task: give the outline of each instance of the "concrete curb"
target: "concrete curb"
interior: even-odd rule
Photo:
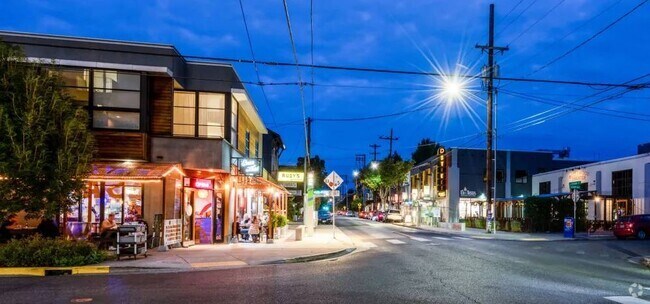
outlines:
[[[479,235],[461,232],[443,231],[438,231],[420,228],[421,227],[401,225],[394,223],[390,224],[401,227],[410,228],[422,231],[443,234],[451,236],[460,236],[467,237],[478,240],[494,240],[505,241],[528,242],[549,242],[572,241],[598,241],[615,240],[616,238],[612,236],[604,236],[590,237],[580,236],[573,238],[551,239],[547,239],[541,236],[539,237],[530,237],[518,239],[510,238],[503,238],[495,237],[491,234]]]
[[[299,257],[267,262],[260,265],[288,264],[293,263],[303,263],[323,260],[340,257],[354,252],[357,248],[346,248],[344,249],[335,251],[327,253],[308,256]]]
[[[38,276],[59,275],[63,275],[98,274],[108,274],[110,271],[110,266],[77,266],[75,267],[4,267],[0,268],[0,276]]]

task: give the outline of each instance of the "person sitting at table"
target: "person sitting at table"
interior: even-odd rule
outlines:
[[[252,237],[252,241],[255,243],[258,243],[260,239],[260,229],[261,229],[260,225],[260,221],[257,215],[255,215],[249,228],[249,233]]]
[[[100,236],[102,239],[106,239],[111,241],[112,245],[112,247],[116,247],[117,224],[115,221],[115,215],[114,213],[110,213],[106,219],[102,222],[100,229]],[[109,250],[111,249],[110,247]]]
[[[59,236],[59,230],[56,224],[52,219],[48,218],[43,218],[37,227],[37,232],[42,236],[45,238],[55,238]]]

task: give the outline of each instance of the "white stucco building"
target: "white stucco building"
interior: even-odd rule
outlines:
[[[644,214],[650,213],[650,153],[645,153],[632,156],[587,164],[533,175],[533,195],[561,196],[569,194],[570,190],[569,182],[581,182],[581,197],[587,200],[587,220],[610,222],[615,220],[619,215]]]

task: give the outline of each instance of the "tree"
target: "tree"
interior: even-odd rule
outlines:
[[[311,170],[310,171],[314,172],[314,189],[321,189],[324,185],[323,179],[324,180],[327,174],[325,167],[325,161],[321,159],[317,154],[316,156],[310,159],[310,166]],[[297,168],[303,168],[304,164],[304,157],[298,157],[297,162]]]
[[[437,152],[441,145],[433,141],[428,138],[424,138],[419,142],[418,146],[414,152],[413,152],[411,157],[415,164],[420,163],[433,156],[437,154]]]
[[[54,73],[49,72],[41,63],[29,63],[19,48],[0,42],[0,177],[0,197],[2,201],[0,208],[0,216],[25,210],[32,217],[44,216],[50,218],[81,201],[84,184],[84,179],[89,172],[93,151],[93,138],[87,127],[88,121],[87,110],[75,106],[69,96],[63,91],[61,79]]]
[[[379,197],[382,203],[387,203],[391,189],[401,185],[404,181],[413,164],[411,161],[403,161],[400,155],[396,152],[391,155],[380,162],[377,169],[373,169],[369,166],[363,169],[360,173],[359,181],[371,191],[373,192],[373,197]]]

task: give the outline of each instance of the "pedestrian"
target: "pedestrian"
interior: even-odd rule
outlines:
[[[259,242],[260,232],[260,221],[257,215],[255,216],[254,216],[249,228],[249,233],[252,237],[252,239],[254,243],[258,243]]]

